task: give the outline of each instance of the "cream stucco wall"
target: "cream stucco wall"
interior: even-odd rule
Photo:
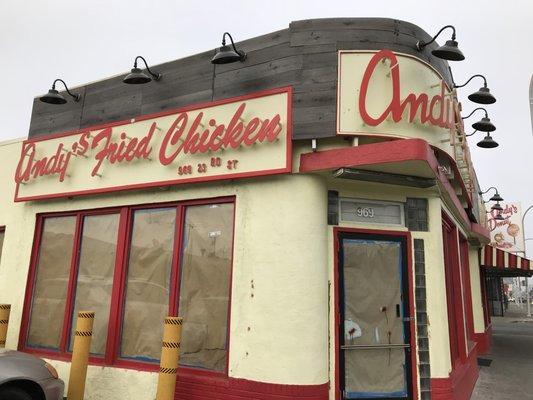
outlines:
[[[20,141],[0,146],[0,158],[3,166],[0,172],[0,225],[6,225],[5,243],[0,266],[0,302],[13,304],[7,342],[7,348],[17,348],[26,283],[37,213],[99,208],[103,207],[231,196],[236,196],[235,242],[233,266],[230,341],[229,376],[264,382],[287,384],[322,384],[328,381],[327,360],[328,347],[327,314],[328,310],[326,217],[327,193],[324,180],[318,176],[289,175],[177,186],[164,191],[157,189],[127,192],[111,195],[85,196],[75,198],[21,203],[13,203],[13,176],[20,152]],[[86,399],[114,398],[143,399],[154,398],[157,374],[109,367],[89,366]],[[68,380],[69,363],[50,360],[58,369],[62,379]]]
[[[0,226],[6,225],[6,234],[0,268],[0,302],[12,303],[12,314],[7,343],[8,348],[17,348],[25,288],[37,213],[72,210],[230,196],[236,196],[236,215],[230,335],[229,376],[279,384],[322,384],[330,380],[330,398],[334,398],[335,366],[335,339],[334,302],[334,268],[333,227],[326,225],[327,189],[338,190],[341,197],[348,197],[403,202],[409,197],[427,197],[429,208],[429,232],[411,232],[412,238],[424,239],[425,252],[429,346],[432,378],[448,377],[451,370],[441,222],[442,209],[448,210],[442,202],[438,188],[422,189],[328,178],[329,174],[289,175],[175,186],[167,190],[151,189],[113,194],[23,203],[13,203],[13,176],[20,152],[20,141],[0,144],[0,159],[4,160],[0,173]],[[108,367],[89,366],[86,399],[97,399],[110,394],[134,400],[154,397],[157,377],[154,373]],[[483,324],[478,265],[473,249],[470,253],[470,268],[476,333]],[[407,231],[405,227],[381,225],[342,223],[343,227]],[[51,360],[64,380],[68,380],[69,363]],[[298,165],[298,154],[309,150],[310,142],[300,142],[294,147],[294,166]],[[331,146],[338,147],[339,143],[331,141]],[[454,218],[463,234],[459,221]]]
[[[447,314],[446,301],[441,220],[442,204],[438,190],[434,189],[420,189],[374,183],[369,183],[346,180],[329,180],[327,189],[339,191],[339,197],[346,197],[401,202],[405,202],[407,197],[428,198],[428,216],[429,228],[428,232],[411,232],[412,239],[424,239],[427,302],[428,330],[431,371],[431,378],[448,377],[451,370]],[[334,243],[333,228],[330,226],[328,233],[328,255],[330,291],[330,309],[335,310],[334,297]],[[331,312],[329,317],[330,349],[329,371],[331,383],[335,382],[335,315]],[[407,228],[394,225],[368,224],[341,222],[341,227],[398,231],[407,231]],[[330,386],[330,399],[334,398],[335,385]],[[412,268],[414,277],[414,262]]]
[[[476,248],[471,248],[469,252],[469,260],[470,274],[472,298],[472,305],[474,328],[474,333],[484,333],[485,329],[484,314],[482,302],[479,256],[478,249]]]

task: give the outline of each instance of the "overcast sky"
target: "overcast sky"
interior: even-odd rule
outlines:
[[[474,162],[482,187],[497,186],[505,200],[521,202],[524,209],[533,203],[533,140],[528,97],[529,84],[533,71],[533,0],[489,1],[456,0],[425,2],[408,0],[380,1],[348,0],[344,1],[244,0],[165,1],[161,0],[85,1],[77,0],[41,1],[2,0],[0,4],[0,72],[3,94],[0,98],[0,140],[27,136],[33,97],[46,92],[54,79],[60,77],[70,85],[76,86],[127,71],[136,55],[144,55],[151,65],[177,59],[218,46],[224,31],[230,31],[237,41],[285,28],[294,20],[329,17],[389,17],[408,21],[418,25],[432,35],[445,24],[453,24],[457,30],[457,40],[467,60],[451,64],[455,79],[460,84],[473,74],[480,73],[486,76],[491,90],[499,101],[488,107],[491,119],[498,128],[493,136],[500,144],[499,148],[491,150],[479,149],[475,145],[482,135],[470,138]],[[461,91],[464,112],[468,112],[476,106],[465,98],[481,86],[481,81],[475,81]],[[533,237],[533,209],[526,220],[526,237]],[[528,242],[529,253],[533,255],[533,240]],[[438,42],[448,39],[447,33]]]

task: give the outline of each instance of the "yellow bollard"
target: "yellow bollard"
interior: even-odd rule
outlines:
[[[173,400],[175,390],[179,358],[181,335],[182,325],[183,319],[179,317],[166,317],[164,323],[164,328],[162,348],[156,400]]]
[[[7,304],[0,304],[0,348],[4,348],[5,346],[7,334],[10,312],[11,305]]]
[[[70,372],[67,399],[70,400],[83,400],[89,355],[91,343],[93,325],[95,313],[92,311],[79,311],[78,315],[75,334]]]

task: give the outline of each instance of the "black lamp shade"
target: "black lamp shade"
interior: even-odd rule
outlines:
[[[477,143],[477,146],[481,148],[494,148],[499,146],[499,144],[495,141],[494,141],[490,135],[490,134],[487,133],[487,134],[481,141]]]
[[[491,210],[503,211],[503,209],[499,203],[494,204],[491,208]]]
[[[40,97],[40,101],[50,104],[63,104],[67,103],[67,101],[58,91],[54,89],[50,89],[47,94]]]
[[[498,202],[498,203],[504,200],[499,194],[497,191],[496,194],[489,199],[489,201]]]
[[[490,118],[484,116],[481,120],[471,125],[476,130],[484,132],[492,132],[496,130],[496,129],[495,125],[491,123]]]
[[[468,96],[469,100],[479,104],[492,104],[496,102],[496,98],[490,93],[490,89],[486,87],[481,87],[479,90],[474,93],[473,93]]]
[[[495,217],[494,219],[497,220],[501,221],[506,219],[500,214],[502,213],[498,213]]]
[[[149,82],[152,81],[152,78],[146,74],[139,68],[134,67],[136,68],[132,68],[131,72],[123,79],[123,82],[127,84],[144,84]]]
[[[461,61],[465,59],[465,57],[461,51],[458,47],[458,43],[454,40],[448,40],[444,45],[434,50],[432,50],[432,54],[436,57],[447,60],[454,61]]]
[[[240,51],[235,51],[232,47],[228,45],[224,45],[217,50],[216,54],[212,57],[211,63],[216,64],[226,64],[244,60],[246,56],[244,52]]]

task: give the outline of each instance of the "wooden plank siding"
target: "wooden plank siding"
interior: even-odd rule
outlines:
[[[215,49],[181,59],[154,66],[153,69],[163,74],[161,81],[142,85],[128,85],[121,83],[125,74],[77,88],[75,92],[83,94],[80,103],[69,102],[61,106],[49,105],[34,99],[29,132],[29,138],[83,128],[198,103],[221,99],[289,85],[293,87],[293,139],[321,138],[335,136],[337,73],[337,50],[378,50],[386,48],[399,52],[414,55],[434,66],[444,77],[446,81],[451,82],[447,63],[432,56],[430,52],[437,44],[418,52],[415,47],[417,40],[429,40],[431,36],[415,25],[397,20],[382,18],[327,18],[291,22],[289,28],[236,43],[237,47],[247,52],[246,62],[215,66],[209,63]],[[212,42],[217,45],[217,38]]]

